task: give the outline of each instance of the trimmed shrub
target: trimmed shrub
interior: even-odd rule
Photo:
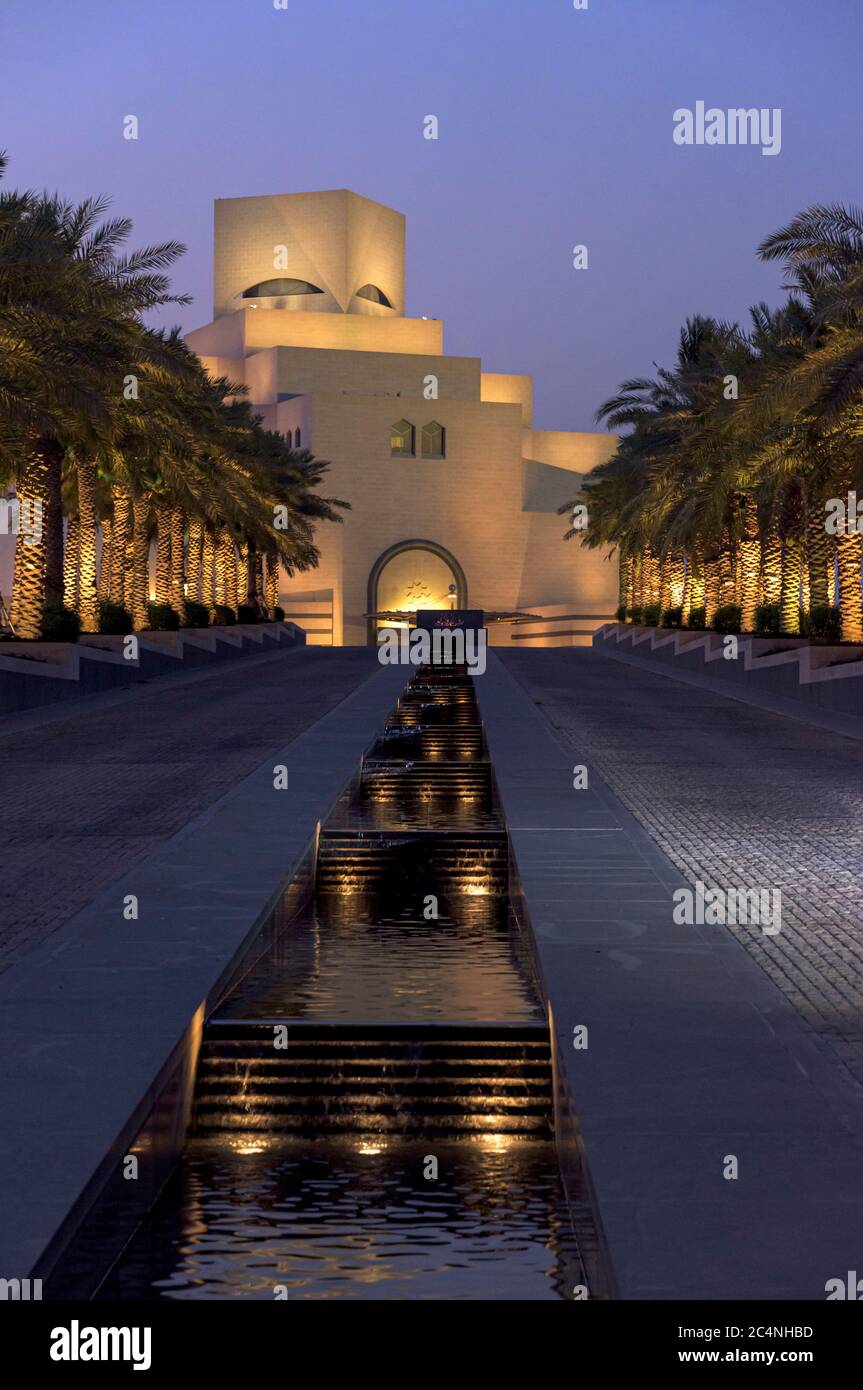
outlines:
[[[273,621],[281,622],[285,621],[285,610],[279,606],[276,606],[273,611]]]
[[[667,628],[680,628],[682,621],[682,606],[674,606],[665,609],[662,614],[661,626]]]
[[[210,612],[208,606],[200,602],[192,600],[184,600],[182,626],[194,628],[208,627],[210,623]]]
[[[131,614],[123,605],[107,600],[102,600],[99,606],[99,633],[109,635],[126,635],[133,632],[133,622]]]
[[[628,609],[628,615],[631,622],[635,624],[640,624],[642,620],[642,605],[636,605]]]
[[[760,635],[771,636],[779,635],[781,627],[780,605],[776,603],[757,605],[755,612],[755,632]]]
[[[615,614],[616,621],[621,622],[625,622],[627,615],[627,609],[625,604],[620,604],[617,608]]]
[[[150,630],[163,631],[178,631],[180,624],[180,616],[170,604],[161,604],[150,602],[148,606],[148,623]]]
[[[642,620],[644,625],[654,627],[659,626],[660,620],[660,603],[652,603],[644,606]]]
[[[691,608],[690,612],[688,626],[692,630],[706,630],[706,610],[704,606]]]
[[[237,611],[237,621],[244,624],[257,623],[262,619],[258,608],[247,604],[241,604]]]
[[[42,613],[41,638],[45,641],[77,643],[80,638],[81,620],[78,614],[60,603],[49,601],[44,604]]]
[[[813,606],[808,614],[802,615],[801,626],[801,634],[808,637],[813,644],[834,645],[841,641],[841,610],[825,603]]]
[[[231,625],[235,624],[237,620],[235,612],[231,607],[224,605],[215,605],[213,611],[213,623],[217,625]]]
[[[713,630],[721,634],[739,633],[741,628],[742,614],[741,606],[734,604],[722,605],[717,609],[713,619]]]

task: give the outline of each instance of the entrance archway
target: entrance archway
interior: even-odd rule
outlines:
[[[368,584],[368,613],[438,608],[445,609],[451,606],[451,585],[455,586],[455,607],[464,608],[468,606],[467,582],[463,570],[451,553],[437,543],[420,539],[411,539],[400,542],[383,552],[371,569]],[[377,644],[377,631],[388,624],[370,616],[368,620],[368,641],[371,646]]]

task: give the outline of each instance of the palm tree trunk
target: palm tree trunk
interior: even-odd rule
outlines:
[[[672,600],[672,557],[667,552],[662,558],[660,564],[660,588],[659,592],[660,618],[665,610],[671,606]]]
[[[754,632],[756,609],[758,605],[759,587],[759,574],[761,566],[761,545],[758,535],[758,510],[756,498],[748,492],[743,498],[743,537],[740,543],[740,575],[741,627],[744,632]]]
[[[266,559],[266,604],[270,617],[274,616],[276,607],[278,607],[280,594],[280,563],[278,557],[267,554]]]
[[[226,530],[227,538],[225,560],[226,565],[225,598],[226,604],[236,613],[239,601],[239,576],[236,545],[232,533]]]
[[[717,609],[720,605],[721,593],[720,558],[719,553],[717,552],[705,558],[704,567],[704,601],[706,626],[710,627]]]
[[[243,606],[254,606],[254,575],[253,546],[247,540],[241,540],[239,544],[239,569],[238,590],[239,604]]]
[[[670,560],[670,606],[675,607],[682,606],[685,580],[685,556],[683,551],[675,551]]]
[[[260,610],[266,609],[266,599],[264,583],[264,566],[262,553],[256,550],[254,554],[254,598],[255,606]]]
[[[184,558],[184,541],[186,518],[183,508],[175,505],[171,510],[171,562],[170,601],[175,610],[182,616],[186,590],[186,580]]]
[[[110,599],[111,593],[111,578],[113,535],[113,524],[110,517],[105,517],[101,523],[101,545],[99,565],[98,592],[98,601],[106,601]]]
[[[63,600],[65,606],[79,612],[80,580],[80,523],[78,515],[74,515],[68,518],[64,551],[64,567]]]
[[[96,470],[94,463],[88,460],[79,462],[76,467],[77,477],[80,525],[80,568],[79,611],[82,629],[87,632],[99,631],[99,604],[96,580],[96,537],[97,523],[95,510]]]
[[[839,604],[841,616],[841,640],[858,643],[863,642],[863,599],[861,595],[861,560],[863,556],[863,534],[856,531],[837,535]]]
[[[133,626],[136,631],[146,628],[149,620],[148,607],[150,537],[149,520],[150,509],[146,500],[135,499],[132,509],[133,520],[131,592],[130,597]]]
[[[622,550],[618,548],[618,606],[627,604],[627,593],[629,582],[630,562],[624,554]]]
[[[214,532],[208,524],[204,531],[203,539],[202,570],[202,600],[211,610],[215,603],[214,569],[215,551]]]
[[[169,604],[171,595],[172,540],[171,517],[171,509],[165,505],[159,505],[156,509],[157,539],[155,585],[155,601],[159,604]]]
[[[693,580],[693,558],[691,552],[684,552],[684,563],[685,567],[681,600],[681,624],[684,626],[688,625],[692,608]]]
[[[44,603],[48,597],[56,599],[62,596],[62,559],[59,577],[59,594],[56,590],[58,580],[54,573],[58,540],[54,533],[59,522],[61,529],[59,544],[62,553],[62,507],[59,512],[53,501],[59,491],[63,454],[62,446],[50,436],[33,435],[30,439],[30,447],[16,490],[22,513],[32,517],[32,527],[28,533],[22,528],[16,540],[13,583],[10,616],[17,635],[23,638],[38,638],[41,632]],[[48,589],[48,553],[52,556],[52,589]]]
[[[628,613],[635,603],[637,575],[637,556],[629,555],[626,562],[626,581],[624,593],[621,600]]]
[[[723,531],[719,561],[720,584],[719,603],[721,607],[735,603],[736,596],[735,575],[735,559],[733,542],[730,530],[726,527]]]
[[[785,538],[782,550],[781,586],[780,595],[780,632],[789,635],[798,635],[800,630],[800,594],[802,559],[802,547],[799,535],[791,534]]]
[[[779,525],[778,509],[775,504],[771,509],[766,526],[762,548],[762,600],[765,605],[779,603],[782,589],[782,542]]]
[[[113,514],[113,534],[111,584],[111,600],[115,603],[127,606],[127,561],[131,516],[131,506],[129,497],[124,489],[115,484],[112,488]]]
[[[806,516],[806,556],[808,565],[809,587],[809,606],[824,605],[830,603],[829,582],[831,576],[833,556],[831,538],[826,532],[823,502],[819,510],[811,497],[808,502]]]
[[[216,572],[215,599],[216,603],[223,606],[227,605],[227,597],[228,575],[230,564],[230,553],[233,548],[233,540],[227,527],[223,526],[218,529],[216,540]]]
[[[189,524],[189,537],[187,566],[188,578],[188,596],[191,601],[202,602],[203,587],[203,557],[204,525],[203,519],[198,516],[191,516]]]

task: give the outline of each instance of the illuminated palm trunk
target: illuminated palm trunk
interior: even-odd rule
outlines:
[[[96,483],[96,467],[90,460],[77,463],[77,477],[80,527],[79,608],[82,630],[86,632],[97,632],[99,627],[99,601],[96,578],[96,553],[97,521],[95,507]]]
[[[735,603],[736,597],[735,572],[735,557],[734,548],[730,532],[727,528],[723,530],[719,561],[719,604],[723,606]]]
[[[156,508],[157,541],[156,550],[155,601],[159,604],[166,604],[170,602],[171,588],[171,512],[169,507],[161,505]]]
[[[647,549],[643,549],[640,553],[636,587],[636,603],[638,607],[643,608],[647,601],[648,579],[648,569],[649,561]]]
[[[278,557],[268,554],[266,558],[266,605],[270,616],[274,617],[275,609],[279,606],[280,588],[280,563]]]
[[[841,640],[858,643],[863,642],[863,600],[861,596],[861,560],[863,556],[863,534],[857,532],[837,535],[837,542],[839,603],[841,616]]]
[[[774,506],[769,517],[762,547],[762,571],[761,578],[762,600],[763,604],[776,604],[780,602],[782,583],[782,544],[777,511]]]
[[[705,607],[705,577],[703,552],[700,544],[696,544],[691,556],[691,593],[689,617],[693,609]]]
[[[112,488],[113,514],[113,534],[111,584],[111,600],[116,603],[126,606],[127,592],[127,558],[131,524],[131,506],[128,494],[115,484]]]
[[[661,584],[661,570],[659,557],[652,548],[648,547],[645,553],[645,581],[644,604],[654,604],[660,602]]]
[[[263,555],[255,549],[254,556],[254,604],[260,610],[266,609],[266,600],[264,578],[264,566]]]
[[[174,506],[171,510],[170,520],[171,536],[170,602],[176,611],[182,614],[186,590],[186,582],[184,544],[186,516],[182,507]]]
[[[706,557],[704,564],[704,602],[706,626],[711,626],[716,612],[721,603],[721,586],[720,555],[716,553]]]
[[[693,564],[691,552],[684,552],[684,562],[685,566],[681,602],[681,621],[684,626],[688,624],[692,607],[693,575]]]
[[[242,539],[239,543],[239,562],[238,593],[239,605],[254,605],[254,585],[253,552],[252,547],[248,541]]]
[[[216,602],[214,576],[215,550],[215,543],[214,534],[210,526],[205,526],[203,537],[202,558],[202,600],[211,610]]]
[[[625,579],[623,592],[620,598],[620,603],[626,608],[627,612],[634,606],[635,601],[636,569],[636,558],[630,554],[626,559],[625,568]]]
[[[69,518],[67,523],[64,553],[64,568],[63,601],[66,607],[78,611],[79,605],[80,524],[78,515]]]
[[[828,602],[831,606],[838,604],[837,565],[837,546],[835,537],[828,536],[828,553],[829,557],[827,574]]]
[[[190,600],[197,602],[203,602],[203,546],[205,530],[203,519],[196,516],[191,516],[189,524],[189,535],[187,564],[188,584],[187,594]]]
[[[229,543],[226,560],[226,604],[236,613],[239,602],[239,573],[237,551],[236,545],[232,534],[227,532]]]
[[[833,554],[832,539],[826,532],[824,507],[810,504],[807,508],[806,523],[806,556],[808,571],[809,606],[828,604],[832,601],[830,593],[833,565]]]
[[[800,594],[802,563],[802,544],[799,536],[792,534],[786,537],[782,551],[781,587],[780,592],[780,631],[785,634],[792,635],[800,634]]]
[[[216,546],[216,584],[215,591],[217,604],[221,605],[236,606],[229,604],[228,596],[229,580],[229,574],[233,564],[233,539],[228,528],[223,526],[219,528]]]
[[[675,607],[682,606],[685,580],[685,558],[683,552],[676,551],[671,557],[669,563],[669,574],[670,606]]]
[[[622,550],[618,548],[618,606],[627,605],[627,594],[630,586],[631,566],[631,560],[624,554]]]
[[[43,608],[46,599],[61,599],[63,582],[62,565],[62,510],[58,511],[55,501],[59,495],[63,450],[52,437],[33,435],[29,441],[29,451],[16,490],[23,524],[16,539],[10,616],[17,635],[23,638],[37,638],[41,633]],[[59,593],[55,573],[58,538],[53,532],[60,526],[59,544],[60,552]]]
[[[99,564],[98,597],[101,602],[110,600],[113,533],[113,524],[110,517],[105,517],[101,523],[101,544]]]
[[[672,590],[671,580],[672,576],[672,557],[666,553],[660,561],[660,590],[659,595],[660,617],[665,610],[671,606],[672,600],[671,596]]]
[[[132,554],[131,583],[126,587],[134,629],[139,630],[145,629],[149,622],[148,606],[149,586],[149,553],[150,549],[149,506],[144,499],[135,499],[132,508]]]
[[[748,632],[755,631],[755,614],[759,596],[759,578],[761,566],[761,544],[758,538],[758,509],[755,497],[747,492],[743,502],[743,538],[739,544],[741,622],[742,630]]]

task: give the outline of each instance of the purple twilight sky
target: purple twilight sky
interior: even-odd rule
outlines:
[[[408,217],[408,314],[444,318],[448,352],[481,356],[488,370],[532,373],[537,427],[591,430],[596,406],[623,378],[670,359],[682,318],[695,311],[742,319],[751,301],[780,298],[781,272],[755,260],[757,242],[799,208],[816,201],[860,201],[862,5],[858,0],[593,0],[582,11],[569,0],[290,0],[283,11],[270,0],[3,0],[0,9],[0,145],[10,152],[9,185],[48,187],[76,200],[99,191],[135,223],[135,243],[177,237],[189,247],[173,278],[195,303],[164,317],[189,329],[211,318],[212,203],[215,197],[346,187],[397,208]],[[782,152],[771,158],[752,146],[681,147],[672,140],[674,110],[701,102],[718,107],[782,108]],[[124,140],[121,123],[128,113],[140,118],[140,139]],[[572,247],[588,247],[589,269],[573,270]],[[423,117],[438,116],[439,140],[422,138]]]

